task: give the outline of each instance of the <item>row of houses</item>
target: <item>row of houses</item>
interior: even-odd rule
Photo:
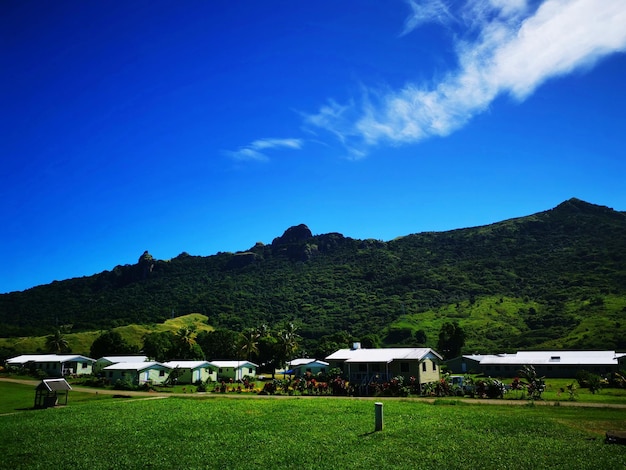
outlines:
[[[97,374],[113,383],[118,380],[128,380],[136,384],[150,383],[161,384],[172,377],[180,384],[225,380],[241,380],[245,377],[256,378],[258,365],[248,361],[173,361],[161,363],[149,360],[144,356],[118,356],[104,357],[96,360],[80,355],[23,355],[7,360],[7,365],[43,370],[49,378],[70,375]],[[366,349],[355,343],[352,348],[338,350],[323,360],[304,358],[291,360],[285,374],[294,377],[315,376],[337,367],[351,383],[365,386],[373,382],[382,382],[398,376],[413,380],[420,384],[438,381],[444,360],[437,352],[429,348],[388,348]],[[521,351],[513,354],[479,355],[465,355],[445,362],[446,369],[453,373],[473,373],[502,378],[517,376],[524,365],[532,365],[541,376],[573,378],[581,369],[603,376],[626,369],[626,354],[613,351]]]
[[[43,370],[47,376],[85,375],[92,374],[98,375],[112,382],[119,380],[128,380],[137,384],[147,383],[160,384],[165,383],[174,370],[177,383],[195,383],[199,381],[240,380],[245,377],[256,378],[258,365],[248,361],[173,361],[161,363],[149,360],[144,356],[116,356],[104,357],[96,360],[80,355],[47,355],[23,355],[8,360],[7,365]],[[405,348],[363,349],[356,343],[352,348],[339,350],[327,357],[325,361],[307,358],[293,359],[284,374],[294,377],[315,376],[320,372],[324,373],[333,368],[340,368],[351,382],[366,384],[373,381],[384,381],[400,375],[417,378],[420,384],[439,380],[442,357],[431,348]]]
[[[104,378],[113,383],[119,380],[126,380],[139,385],[146,383],[163,384],[175,370],[176,383],[193,383],[210,380],[240,380],[247,376],[255,378],[258,365],[247,361],[172,361],[161,363],[154,361],[149,361],[146,356],[114,356],[104,357],[97,360],[81,355],[66,355],[47,354],[43,355],[22,355],[6,360],[7,366],[21,367],[33,370],[41,370],[49,377],[61,377],[69,375],[97,375]]]

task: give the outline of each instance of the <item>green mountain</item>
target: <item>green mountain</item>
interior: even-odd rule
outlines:
[[[246,251],[202,257],[183,253],[169,261],[153,259],[146,251],[134,265],[119,266],[96,275],[56,282],[24,291],[0,295],[0,334],[4,337],[48,335],[56,324],[73,324],[73,331],[97,330],[131,324],[150,324],[190,312],[207,315],[209,325],[238,331],[265,323],[273,326],[287,320],[297,321],[304,345],[311,351],[322,338],[341,332],[354,339],[377,334],[385,345],[416,344],[436,345],[439,328],[446,321],[458,321],[466,333],[466,351],[480,352],[547,347],[626,349],[626,275],[626,213],[572,199],[548,211],[485,226],[448,231],[413,234],[388,241],[351,239],[338,233],[315,235],[304,225],[292,227],[268,245],[258,243]]]

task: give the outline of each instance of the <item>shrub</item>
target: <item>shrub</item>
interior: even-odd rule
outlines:
[[[535,368],[531,365],[524,365],[520,371],[520,376],[527,381],[521,383],[526,387],[528,394],[528,400],[537,400],[541,399],[542,395],[545,390],[545,384],[544,377],[539,377],[536,372]]]

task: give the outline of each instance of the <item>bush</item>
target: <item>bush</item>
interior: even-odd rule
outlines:
[[[598,375],[589,372],[585,370],[581,370],[583,371],[578,372],[576,376],[578,383],[581,388],[588,388],[591,393],[594,394],[602,389],[602,378]]]

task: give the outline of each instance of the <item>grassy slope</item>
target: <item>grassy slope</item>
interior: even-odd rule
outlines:
[[[143,338],[146,334],[155,332],[170,331],[175,332],[182,327],[187,326],[195,325],[198,332],[203,331],[212,331],[214,328],[206,323],[208,318],[204,315],[198,314],[190,314],[167,320],[163,323],[148,325],[139,325],[135,324],[114,328],[113,330],[119,332],[122,337],[132,345],[141,347],[143,343]],[[17,354],[33,353],[37,351],[45,351],[46,336],[38,337],[8,338],[0,338],[0,347],[14,348]],[[66,335],[70,348],[73,353],[89,356],[90,347],[93,342],[103,331],[87,331],[89,332],[71,333]]]
[[[391,324],[390,329],[405,329],[414,332],[421,329],[425,331],[428,339],[427,346],[436,347],[439,330],[445,321],[457,321],[466,332],[466,344],[464,350],[469,353],[488,353],[503,352],[500,345],[508,339],[509,351],[526,348],[525,339],[531,332],[519,312],[528,311],[531,307],[541,312],[541,306],[534,301],[500,296],[480,297],[473,303],[465,301],[418,313],[404,314]],[[577,300],[563,303],[563,311],[575,322],[580,322],[552,340],[547,338],[534,344],[532,349],[603,349],[603,344],[613,344],[621,336],[621,329],[625,322],[626,298],[610,295],[603,298],[603,304],[593,306],[589,299],[583,301]],[[534,333],[536,338],[541,339],[541,330]]]
[[[19,469],[24,468],[133,468],[140,465],[155,468],[318,468],[330,465],[334,468],[419,468],[423,469],[508,468],[543,468],[562,469],[591,468],[622,468],[626,456],[626,449],[621,446],[603,444],[603,434],[608,429],[626,430],[623,410],[536,406],[435,406],[413,401],[384,400],[384,431],[374,433],[374,403],[368,400],[322,399],[215,399],[203,400],[170,398],[165,400],[99,401],[56,409],[0,416],[0,448],[5,468]],[[55,429],[54,437],[42,439],[46,429]]]

